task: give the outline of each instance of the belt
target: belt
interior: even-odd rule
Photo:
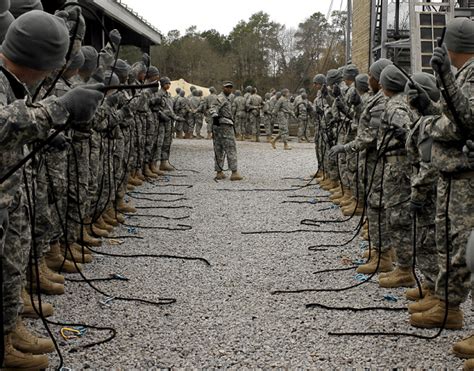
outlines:
[[[467,171],[454,172],[456,173],[441,172],[441,175],[445,178],[449,178],[453,180],[469,179],[474,178],[474,170],[465,170]]]
[[[402,162],[406,161],[407,158],[406,155],[386,155],[385,158],[385,162],[388,163],[393,163]]]

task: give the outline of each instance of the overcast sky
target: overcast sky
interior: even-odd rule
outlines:
[[[182,34],[189,26],[196,25],[199,31],[214,29],[224,34],[228,34],[240,20],[247,20],[253,14],[259,11],[263,11],[269,14],[272,20],[290,27],[295,27],[306,18],[318,11],[326,15],[329,9],[330,4],[333,3],[332,10],[346,9],[347,0],[292,0],[288,1],[282,0],[235,0],[231,1],[213,0],[121,0],[157,28],[165,35],[171,30],[178,29]]]

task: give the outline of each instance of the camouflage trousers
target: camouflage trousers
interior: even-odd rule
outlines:
[[[267,137],[272,137],[273,133],[273,119],[272,115],[268,114],[264,114],[263,121],[264,121],[265,131]]]
[[[133,145],[134,150],[135,170],[140,170],[143,168],[144,158],[144,152],[146,133],[146,126],[142,119],[142,113],[136,112],[134,119],[134,147]]]
[[[208,114],[207,114],[205,118],[206,126],[206,130],[208,134],[211,134],[212,132],[212,128],[213,122],[212,115]]]
[[[195,132],[196,136],[201,137],[202,128],[204,123],[204,116],[200,113],[196,113],[195,116]]]
[[[144,153],[144,162],[147,164],[151,162],[153,158],[154,151],[156,151],[156,144],[158,136],[158,123],[156,115],[154,113],[150,113],[147,117],[146,124],[145,150]]]
[[[125,179],[126,177],[126,170],[124,161],[125,155],[125,142],[124,133],[121,128],[117,128],[117,136],[115,140],[115,148],[113,152],[113,159],[114,181],[114,189],[117,193],[119,191],[126,190],[124,188],[126,185]]]
[[[160,126],[164,127],[162,128],[164,129],[160,133],[162,137],[159,136],[158,144],[162,143],[161,147],[160,156],[161,157],[159,157],[161,161],[169,161],[171,152],[171,146],[173,137],[172,132],[172,123],[170,120],[169,122],[160,123]]]
[[[279,137],[280,135],[282,141],[285,143],[288,141],[289,137],[289,129],[288,125],[289,123],[288,119],[288,115],[284,113],[278,113],[277,118],[277,122],[279,129]]]
[[[467,241],[471,232],[474,228],[474,178],[456,179],[448,179],[441,176],[438,181],[437,189],[436,226],[436,243],[438,254],[439,273],[437,277],[436,286],[436,296],[444,299],[446,283],[447,282],[449,304],[457,305],[465,301],[469,293],[470,287],[470,273],[467,268],[465,258]],[[449,264],[447,267],[447,254],[449,250]],[[449,267],[449,275],[447,270]]]
[[[351,192],[354,198],[358,198],[358,182],[359,178],[358,169],[358,163],[359,153],[350,153],[346,155],[346,170],[343,175],[344,183]]]
[[[31,234],[29,220],[28,209],[24,203],[26,198],[21,188],[19,189],[8,209],[9,219],[9,223],[6,230],[4,247],[2,259],[3,267],[3,324],[5,333],[9,333],[15,328],[17,319],[22,310],[21,291],[24,286],[24,283],[29,254],[31,246]]]
[[[183,130],[184,132],[192,135],[194,133],[195,123],[195,114],[191,113],[189,113],[184,124]]]
[[[249,112],[249,118],[248,122],[249,128],[248,126],[247,132],[254,136],[260,135],[260,116],[258,111],[254,110]]]
[[[299,118],[298,121],[298,137],[299,139],[303,139],[310,138],[310,122],[309,118]]]
[[[56,151],[54,150],[45,154],[45,163],[44,167],[48,182],[48,186],[49,202],[48,206],[50,210],[52,225],[50,241],[56,241],[62,237],[64,233],[66,218],[67,185],[67,167],[68,151]]]
[[[407,172],[410,171],[410,165],[407,160],[406,156],[397,156],[393,162],[387,162],[385,165],[383,189],[384,204],[386,209],[387,217],[387,233],[390,245],[396,250],[398,261],[398,265],[406,268],[411,266],[413,261],[412,234],[413,217],[409,207],[409,202],[411,191],[411,179]],[[391,160],[390,156],[387,160]]]
[[[67,224],[67,235],[62,238],[67,238],[67,242],[72,243],[76,241],[80,236],[83,220],[90,210],[89,178],[90,174],[89,161],[89,139],[83,140],[74,140],[71,146],[71,149],[68,154],[68,168],[67,183],[68,201]]]
[[[437,278],[439,272],[437,252],[436,250],[435,225],[428,225],[426,226],[417,226],[417,243],[416,258],[417,264],[424,278],[425,285],[433,292],[435,291],[435,286]]]
[[[99,217],[101,213],[109,207],[114,199],[115,195],[115,186],[114,167],[115,139],[104,137],[100,158],[99,173],[97,178],[99,186],[95,199],[96,204],[93,205],[95,210],[94,220]]]
[[[105,142],[102,137],[101,133],[94,131],[89,141],[90,150],[89,151],[89,178],[88,193],[90,209],[86,211],[88,212],[82,217],[85,218],[92,217],[93,213],[94,213],[100,186],[99,182],[101,171],[102,152]]]
[[[389,250],[392,246],[388,243],[387,228],[387,221],[386,219],[387,215],[383,201],[382,188],[383,185],[382,180],[382,164],[380,160],[379,162],[369,165],[369,169],[372,170],[375,166],[375,172],[369,176],[368,185],[369,194],[367,198],[367,217],[369,225],[369,234],[371,246],[383,253]]]
[[[244,135],[246,132],[245,126],[246,124],[246,116],[244,112],[238,112],[236,115],[235,120],[235,124],[234,122],[235,128],[235,132],[237,136]]]
[[[33,241],[37,249],[36,249],[38,257],[42,257],[44,252],[49,251],[49,242],[52,236],[53,222],[51,212],[49,205],[48,179],[47,177],[44,158],[46,154],[42,153],[34,166],[34,176],[35,182],[33,211],[34,219],[31,223],[34,223],[34,230]]]
[[[214,151],[215,153],[215,172],[223,171],[225,165],[224,162],[227,156],[227,160],[229,169],[233,171],[237,171],[237,151],[235,138],[234,129],[232,125],[225,124],[221,124],[217,126],[213,126]]]

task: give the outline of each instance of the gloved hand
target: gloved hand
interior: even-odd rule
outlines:
[[[447,48],[445,44],[440,47],[436,47],[433,52],[433,55],[430,61],[433,70],[439,75],[443,75],[451,70],[451,61],[450,61]]]
[[[58,151],[64,151],[68,149],[70,145],[69,138],[67,137],[62,133],[60,133],[49,143],[49,147]]]
[[[75,40],[80,40],[81,42],[84,38],[86,29],[85,19],[83,18],[81,8],[78,6],[70,6],[65,9],[55,12],[55,16],[64,20],[68,29],[70,38],[75,36]],[[75,30],[77,26],[77,31]]]
[[[405,142],[406,140],[407,131],[406,130],[402,128],[394,127],[393,129],[392,127],[393,133],[393,137],[401,142]]]
[[[332,90],[333,96],[335,97],[337,97],[341,96],[342,93],[340,88],[339,85],[333,85]]]
[[[142,57],[142,61],[147,68],[149,68],[151,63],[150,56],[146,53],[144,53]]]
[[[324,115],[324,111],[320,106],[316,105],[315,108],[316,115],[317,114],[321,116]]]
[[[159,111],[158,114],[160,121],[165,122],[167,122],[171,121],[171,118],[167,115],[161,111]]]
[[[471,169],[474,169],[474,141],[472,140],[468,140],[463,148],[463,153],[466,155]]]
[[[217,116],[213,116],[212,118],[213,122],[213,125],[218,126],[220,125],[219,120],[219,116],[215,115]]]
[[[0,208],[0,247],[2,251],[0,251],[3,256],[3,244],[6,234],[6,232],[8,228],[9,220],[9,216],[8,209],[6,208]]]
[[[114,29],[110,31],[109,34],[110,41],[115,45],[113,46],[118,46],[121,42],[121,38],[122,40],[120,33],[117,29]]]
[[[357,106],[362,103],[361,98],[357,91],[355,89],[349,98],[349,103],[354,106]]]
[[[337,144],[330,149],[329,154],[330,158],[332,159],[336,158],[337,155],[345,152],[345,146],[341,144]]]
[[[85,123],[90,121],[93,117],[99,104],[105,95],[98,90],[96,90],[104,86],[103,84],[95,84],[93,85],[86,85],[72,89],[56,100],[64,106],[70,115],[70,120],[74,123]]]
[[[341,99],[336,99],[335,102],[336,107],[341,111],[344,111],[345,110],[345,106],[343,102],[342,103]]]
[[[420,212],[423,208],[425,204],[426,203],[418,201],[412,200],[410,200],[410,208],[411,212],[415,212],[416,213]]]
[[[407,98],[410,105],[415,108],[421,113],[425,112],[425,110],[429,107],[431,102],[429,97],[425,91],[423,89],[412,84],[410,84],[410,89],[407,93]]]
[[[327,85],[323,85],[321,89],[321,94],[323,97],[327,97],[328,95],[328,89]]]
[[[109,106],[113,107],[117,105],[119,101],[119,98],[117,94],[111,94],[106,97],[106,101]]]

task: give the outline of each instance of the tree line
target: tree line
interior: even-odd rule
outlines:
[[[249,85],[256,86],[260,92],[266,92],[273,88],[280,89],[286,87],[293,91],[303,87],[309,89],[312,85],[312,79],[316,73],[324,73],[345,63],[345,28],[347,16],[346,12],[334,11],[328,20],[321,12],[316,12],[300,23],[296,29],[287,27],[271,20],[269,15],[264,12],[254,13],[247,21],[241,20],[228,35],[221,34],[214,29],[199,32],[195,26],[188,27],[183,36],[178,30],[172,30],[165,36],[161,45],[152,47],[151,53],[152,63],[158,67],[163,75],[167,75],[175,79],[183,78],[187,81],[203,86],[217,86],[224,80],[232,79],[238,89]],[[140,52],[136,49],[124,47],[121,56],[131,62],[140,60]]]

